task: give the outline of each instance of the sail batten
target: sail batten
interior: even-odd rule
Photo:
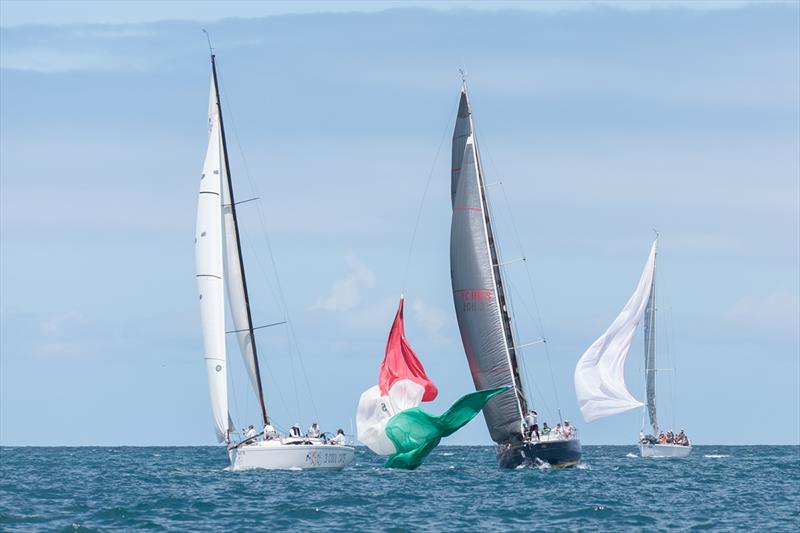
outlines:
[[[482,173],[467,92],[465,87],[461,93],[457,118],[452,141],[451,198],[453,212],[451,230],[451,275],[454,303],[463,344],[476,390],[507,387],[509,390],[491,399],[485,406],[483,411],[491,437],[497,443],[521,441],[521,424],[526,407],[513,350],[514,341],[499,267],[500,263],[493,233]]]
[[[643,317],[647,306],[651,299],[654,277],[657,240],[652,245],[648,259],[634,293],[611,325],[586,351],[579,360],[574,373],[574,383],[579,406],[585,420],[589,422],[642,406],[642,402],[633,397],[625,384],[624,371],[625,364],[636,329]]]

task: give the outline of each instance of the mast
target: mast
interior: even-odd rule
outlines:
[[[264,425],[269,424],[269,418],[265,404],[255,341],[253,324],[241,247],[237,215],[230,169],[225,131],[219,91],[215,60],[215,54],[211,53],[212,74],[216,96],[216,102],[219,119],[223,154],[230,204],[230,208],[233,220],[233,228],[235,235],[236,247],[243,291],[247,322],[247,327],[251,340],[256,386],[256,392],[260,407]]]
[[[498,308],[500,316],[514,391],[517,401],[520,417],[520,424],[524,419],[527,408],[527,403],[519,373],[513,330],[511,325],[510,306],[505,294],[500,265],[500,259],[493,231],[492,218],[488,203],[484,177],[478,146],[467,88],[466,80],[464,78],[462,89],[467,100],[469,112],[469,123],[474,142],[474,147],[480,198],[482,206],[486,231],[487,243],[491,260],[495,289],[498,300]]]
[[[650,293],[645,311],[644,320],[644,340],[646,405],[654,436],[658,434],[658,429],[656,405],[656,375],[657,373],[656,362],[656,280],[657,250],[654,250],[654,256],[652,278]]]

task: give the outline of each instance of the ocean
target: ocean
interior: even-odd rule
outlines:
[[[732,531],[741,530],[800,531],[800,446],[696,446],[688,460],[651,460],[638,458],[634,446],[585,446],[582,466],[567,469],[529,468],[502,470],[495,466],[493,447],[438,447],[417,471],[384,470],[381,458],[359,447],[354,464],[341,472],[305,471],[229,471],[226,454],[222,447],[5,447],[0,449],[0,531],[98,531],[161,530],[201,531],[222,530],[426,531],[693,530]]]

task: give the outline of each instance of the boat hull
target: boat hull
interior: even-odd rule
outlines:
[[[639,445],[641,457],[646,458],[685,458],[692,452],[692,446],[687,446],[667,444],[658,444],[640,443]]]
[[[582,455],[582,447],[579,439],[571,439],[567,440],[553,440],[542,442],[528,442],[513,446],[499,446],[497,450],[497,457],[498,465],[503,468],[516,468],[522,466],[537,466],[545,464],[559,468],[573,466],[579,463]]]
[[[354,455],[354,448],[349,446],[326,444],[288,444],[264,442],[260,442],[255,444],[233,448],[229,452],[232,470],[264,469],[277,470],[341,469],[352,463]]]

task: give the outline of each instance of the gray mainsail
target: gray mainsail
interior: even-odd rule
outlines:
[[[656,264],[654,260],[653,267],[653,278],[651,283],[650,294],[646,305],[644,317],[644,340],[646,405],[654,435],[658,435],[658,427],[656,413],[656,340],[655,332],[656,328],[656,305],[655,274]]]
[[[466,86],[462,89],[452,144],[452,178],[451,277],[455,310],[465,352],[476,390],[507,386],[510,390],[489,400],[482,410],[492,439],[496,444],[522,441],[522,421],[527,408],[514,350],[515,346],[507,302],[502,283],[499,257],[492,229],[492,221],[485,192],[484,181]]]

